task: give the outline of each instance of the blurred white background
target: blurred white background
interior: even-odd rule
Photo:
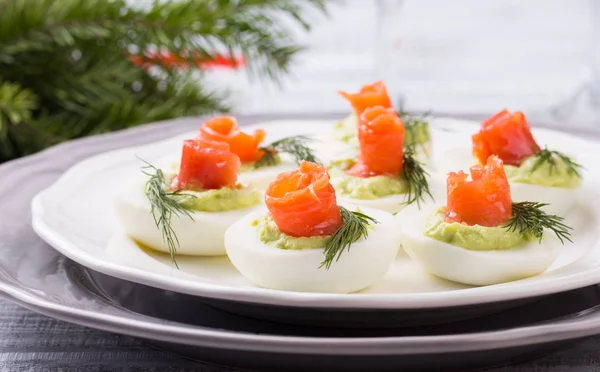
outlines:
[[[330,18],[316,16],[316,26],[310,35],[299,33],[298,38],[311,48],[299,58],[292,75],[285,79],[281,88],[248,80],[242,72],[214,71],[209,74],[214,84],[224,84],[233,89],[237,112],[294,112],[317,111],[327,112],[347,110],[347,104],[335,93],[337,89],[356,90],[363,84],[379,78],[386,81],[395,100],[404,98],[407,109],[462,113],[484,113],[497,111],[504,107],[536,115],[547,113],[552,106],[564,101],[574,94],[580,86],[591,78],[592,64],[592,11],[595,0],[347,0],[332,2]]]

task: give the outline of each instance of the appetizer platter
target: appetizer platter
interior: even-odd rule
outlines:
[[[31,218],[27,207],[34,195],[50,186],[69,169],[86,157],[90,185],[97,184],[98,190],[114,190],[121,189],[121,181],[103,182],[105,175],[97,175],[93,156],[107,152],[115,156],[113,163],[101,158],[99,164],[120,166],[123,162],[121,149],[137,145],[135,154],[156,165],[168,152],[181,150],[183,140],[197,133],[201,120],[186,118],[70,142],[26,158],[0,165],[0,200],[6,209],[0,218],[3,253],[0,257],[0,295],[45,315],[89,327],[141,338],[163,349],[209,362],[255,369],[328,371],[335,368],[351,371],[362,371],[374,368],[381,371],[414,370],[436,370],[452,368],[478,368],[523,360],[600,332],[599,295],[598,285],[547,296],[507,310],[461,322],[419,327],[366,329],[335,328],[332,322],[348,315],[351,303],[342,309],[315,306],[312,314],[328,314],[328,327],[313,327],[289,325],[273,322],[274,306],[263,306],[259,310],[270,318],[264,321],[217,310],[205,296],[188,295],[121,279],[116,275],[97,272],[68,259],[36,236],[30,224]],[[80,220],[75,230],[69,230],[73,225],[57,219],[61,233],[53,238],[54,244],[65,244],[60,235],[76,243],[80,249],[92,248],[89,244],[102,244],[119,225],[114,219],[89,219],[89,215]],[[580,140],[570,136],[535,128],[535,137],[549,144],[561,142],[591,154],[598,143]],[[55,211],[75,213],[86,207],[103,214],[97,207],[107,203],[107,198],[76,199],[71,203],[61,203]],[[290,123],[290,116],[239,116],[241,126]],[[377,309],[374,305],[372,311],[363,307],[356,317],[371,322],[391,313],[405,318],[407,310]],[[472,122],[440,119],[430,124],[444,134],[450,134],[465,127],[474,128]],[[296,115],[293,119],[325,124],[344,116]],[[137,175],[144,163],[136,159],[124,165],[122,179]],[[103,251],[91,251],[100,263],[91,262],[90,266],[104,265],[103,272],[119,269],[117,264],[104,262]],[[301,308],[290,305],[296,298],[280,308],[279,313],[289,313]],[[446,319],[456,312],[455,307],[438,310]],[[164,144],[164,139],[186,131],[170,146]],[[586,267],[574,259],[578,254],[571,258],[576,270],[585,271]],[[151,147],[145,153],[137,150],[161,141],[161,148]],[[584,164],[591,163],[596,156],[577,158]],[[565,268],[548,269],[565,278]],[[168,254],[160,254],[165,266],[171,263]],[[139,274],[133,266],[129,266],[130,278]],[[401,280],[404,285],[416,286],[418,281]],[[184,270],[185,257],[178,257],[178,265]],[[430,314],[430,310],[414,309],[417,314]],[[371,294],[339,294],[344,298]],[[214,283],[226,279],[222,276],[212,276]],[[232,285],[249,285],[238,278]],[[79,190],[83,183],[75,182],[73,190]],[[564,355],[577,355],[578,351],[574,350]],[[578,239],[573,232],[574,246]],[[488,290],[497,286],[480,287]]]
[[[600,153],[594,142],[548,130],[530,128],[523,114],[503,111],[481,123],[410,115],[391,105],[383,82],[374,82],[354,93],[340,92],[341,98],[349,101],[349,115],[339,120],[287,120],[240,127],[234,117],[214,117],[198,122],[198,130],[154,143],[108,152],[78,163],[32,201],[33,225],[39,235],[66,256],[97,271],[131,281],[196,296],[243,303],[316,309],[428,309],[500,302],[534,297],[581,287],[600,282],[599,212],[597,163]]]

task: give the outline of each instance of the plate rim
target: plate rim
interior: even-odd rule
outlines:
[[[7,282],[3,277],[0,281],[0,296],[37,313],[84,326],[110,332],[159,341],[213,348],[261,352],[300,354],[381,356],[388,355],[423,355],[441,353],[457,353],[510,348],[531,345],[580,339],[600,333],[600,309],[596,308],[581,316],[541,324],[494,331],[437,336],[407,336],[346,338],[266,335],[236,332],[161,321],[150,321],[145,319],[155,319],[132,313],[140,319],[97,312],[53,302],[39,297]]]
[[[238,287],[208,283],[196,282],[191,285],[182,286],[176,279],[156,275],[137,268],[107,260],[100,260],[76,247],[76,245],[61,237],[59,233],[44,222],[41,201],[46,194],[75,168],[89,162],[108,156],[113,152],[141,146],[149,146],[165,141],[169,141],[170,137],[141,144],[123,146],[96,154],[69,167],[56,182],[35,195],[31,203],[32,225],[36,233],[44,240],[61,253],[84,266],[114,277],[160,288],[205,297],[258,304],[306,308],[383,309],[399,309],[438,308],[469,305],[519,299],[548,294],[579,288],[600,282],[600,271],[589,270],[571,275],[569,281],[561,281],[556,285],[543,287],[538,283],[523,283],[518,286],[507,287],[501,285],[493,289],[491,295],[484,292],[490,292],[489,286],[454,290],[446,292],[392,294],[340,294],[289,292],[250,287]],[[593,144],[598,142],[566,133],[543,128],[537,128],[555,135],[567,135],[575,140]],[[477,121],[448,118],[472,125]],[[270,121],[279,121],[276,119],[258,122],[265,126]],[[531,287],[539,287],[532,296]],[[318,116],[312,120],[322,121]],[[311,119],[289,119],[287,120],[311,120]]]

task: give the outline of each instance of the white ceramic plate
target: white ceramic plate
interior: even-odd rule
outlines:
[[[206,297],[273,305],[319,308],[336,308],[407,309],[455,306],[509,300],[564,291],[600,282],[600,248],[597,231],[600,205],[594,185],[598,185],[599,173],[592,169],[600,158],[600,152],[596,143],[549,130],[536,130],[535,134],[542,142],[561,150],[581,154],[577,157],[588,169],[581,200],[567,217],[567,223],[574,227],[573,244],[566,245],[557,261],[542,275],[509,283],[484,287],[469,287],[440,279],[427,274],[405,256],[400,254],[385,277],[377,284],[359,293],[337,294],[285,292],[255,287],[239,274],[226,258],[178,258],[180,270],[173,268],[168,257],[159,253],[143,251],[119,231],[112,209],[112,199],[121,182],[140,172],[141,163],[136,156],[152,162],[180,150],[181,140],[194,134],[189,133],[159,142],[105,153],[88,159],[74,166],[49,188],[37,195],[32,202],[33,226],[40,236],[66,256],[97,271],[120,278],[169,290]],[[460,143],[469,144],[471,134],[477,130],[478,123],[446,119],[436,119],[433,123],[434,163],[436,155]],[[280,121],[263,123],[269,134],[270,140],[293,134],[318,132],[330,127],[331,121]]]

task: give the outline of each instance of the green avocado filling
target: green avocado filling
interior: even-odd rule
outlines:
[[[535,156],[531,156],[524,161],[519,167],[508,165],[503,166],[507,177],[511,182],[563,188],[575,188],[580,185],[581,180],[577,175],[570,171],[568,167],[563,160],[557,157],[553,158],[553,164],[547,161],[541,164],[538,168],[534,170],[534,166],[539,158]]]
[[[330,236],[300,237],[294,237],[281,232],[271,217],[267,215],[258,218],[252,222],[252,226],[256,226],[258,237],[262,242],[281,249],[288,250],[317,249],[321,249],[325,247],[326,241]]]
[[[405,133],[404,142],[405,146],[416,146],[423,145],[431,141],[431,135],[428,122],[424,120],[415,119],[410,119],[404,120],[406,129]],[[357,130],[357,116],[353,113],[343,120],[335,124],[333,134],[336,139],[345,143],[358,145]]]
[[[426,220],[424,234],[434,239],[470,250],[478,251],[505,250],[517,248],[521,247],[527,243],[537,239],[535,236],[527,234],[523,235],[516,231],[510,231],[502,226],[494,227],[489,227],[477,225],[471,226],[455,222],[451,223],[445,222],[444,218],[446,208],[442,207],[437,210]]]
[[[345,171],[354,165],[356,161],[351,159],[334,161],[329,165],[328,169],[332,177],[332,183],[337,192],[352,199],[371,200],[376,199],[395,194],[404,194],[408,192],[408,184],[405,179],[398,177],[391,177],[382,175],[365,178],[349,176]]]
[[[182,190],[180,194],[171,196],[175,200],[181,205],[188,209],[201,212],[221,212],[246,208],[260,203],[262,195],[260,191],[238,184],[234,189],[223,187],[219,189],[196,191]]]

